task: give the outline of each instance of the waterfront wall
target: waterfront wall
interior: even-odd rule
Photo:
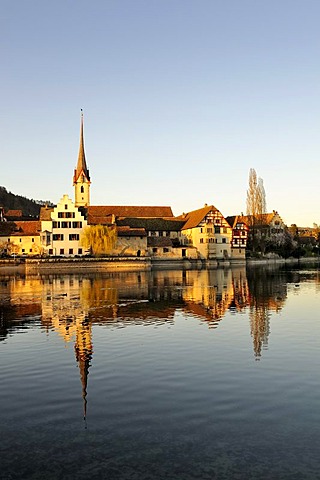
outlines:
[[[255,259],[228,261],[205,260],[185,258],[181,259],[170,259],[143,257],[119,257],[97,258],[62,258],[30,259],[4,259],[0,260],[0,275],[20,274],[57,273],[79,273],[83,272],[90,273],[120,271],[149,271],[153,269],[183,269],[187,270],[196,269],[226,268],[235,266],[244,265],[248,267],[257,266],[283,264],[288,264],[297,265],[307,263],[319,264],[319,259],[316,257],[297,259],[290,258],[286,259],[275,258],[269,259]]]

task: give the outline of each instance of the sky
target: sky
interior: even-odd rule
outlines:
[[[170,205],[176,216],[212,203],[225,216],[246,212],[246,196],[250,168],[254,168],[264,183],[268,211],[277,210],[287,225],[311,226],[320,222],[319,200],[320,156],[320,0],[81,0],[2,0],[0,13],[1,93],[0,126],[0,185],[16,194],[39,200],[49,200],[56,204],[65,192],[73,199],[72,178],[78,155],[81,107],[84,112],[84,127],[86,158],[91,178],[91,205]]]

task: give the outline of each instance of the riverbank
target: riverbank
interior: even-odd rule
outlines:
[[[164,259],[145,257],[118,257],[96,258],[62,258],[31,259],[27,258],[11,259],[4,259],[0,260],[0,274],[12,274],[16,273],[23,274],[62,273],[85,272],[89,273],[94,272],[131,271],[149,271],[155,269],[186,269],[184,270],[197,269],[226,268],[242,265],[247,266],[271,265],[282,264],[297,265],[307,263],[315,263],[319,264],[319,257],[313,257],[298,259],[291,258],[287,259],[276,258],[250,259],[241,262],[228,260],[224,261],[192,259]]]

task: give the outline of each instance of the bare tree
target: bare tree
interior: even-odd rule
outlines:
[[[249,174],[249,187],[247,191],[247,214],[250,218],[251,225],[262,222],[263,216],[266,212],[266,198],[265,191],[262,178],[257,178],[257,175],[255,169],[251,168]]]

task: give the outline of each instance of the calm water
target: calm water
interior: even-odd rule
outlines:
[[[0,434],[0,479],[253,479],[320,479],[320,344],[319,340],[320,278],[318,269],[222,269],[207,271],[161,271],[149,273],[118,273],[101,276],[88,275],[12,277],[0,276]]]

